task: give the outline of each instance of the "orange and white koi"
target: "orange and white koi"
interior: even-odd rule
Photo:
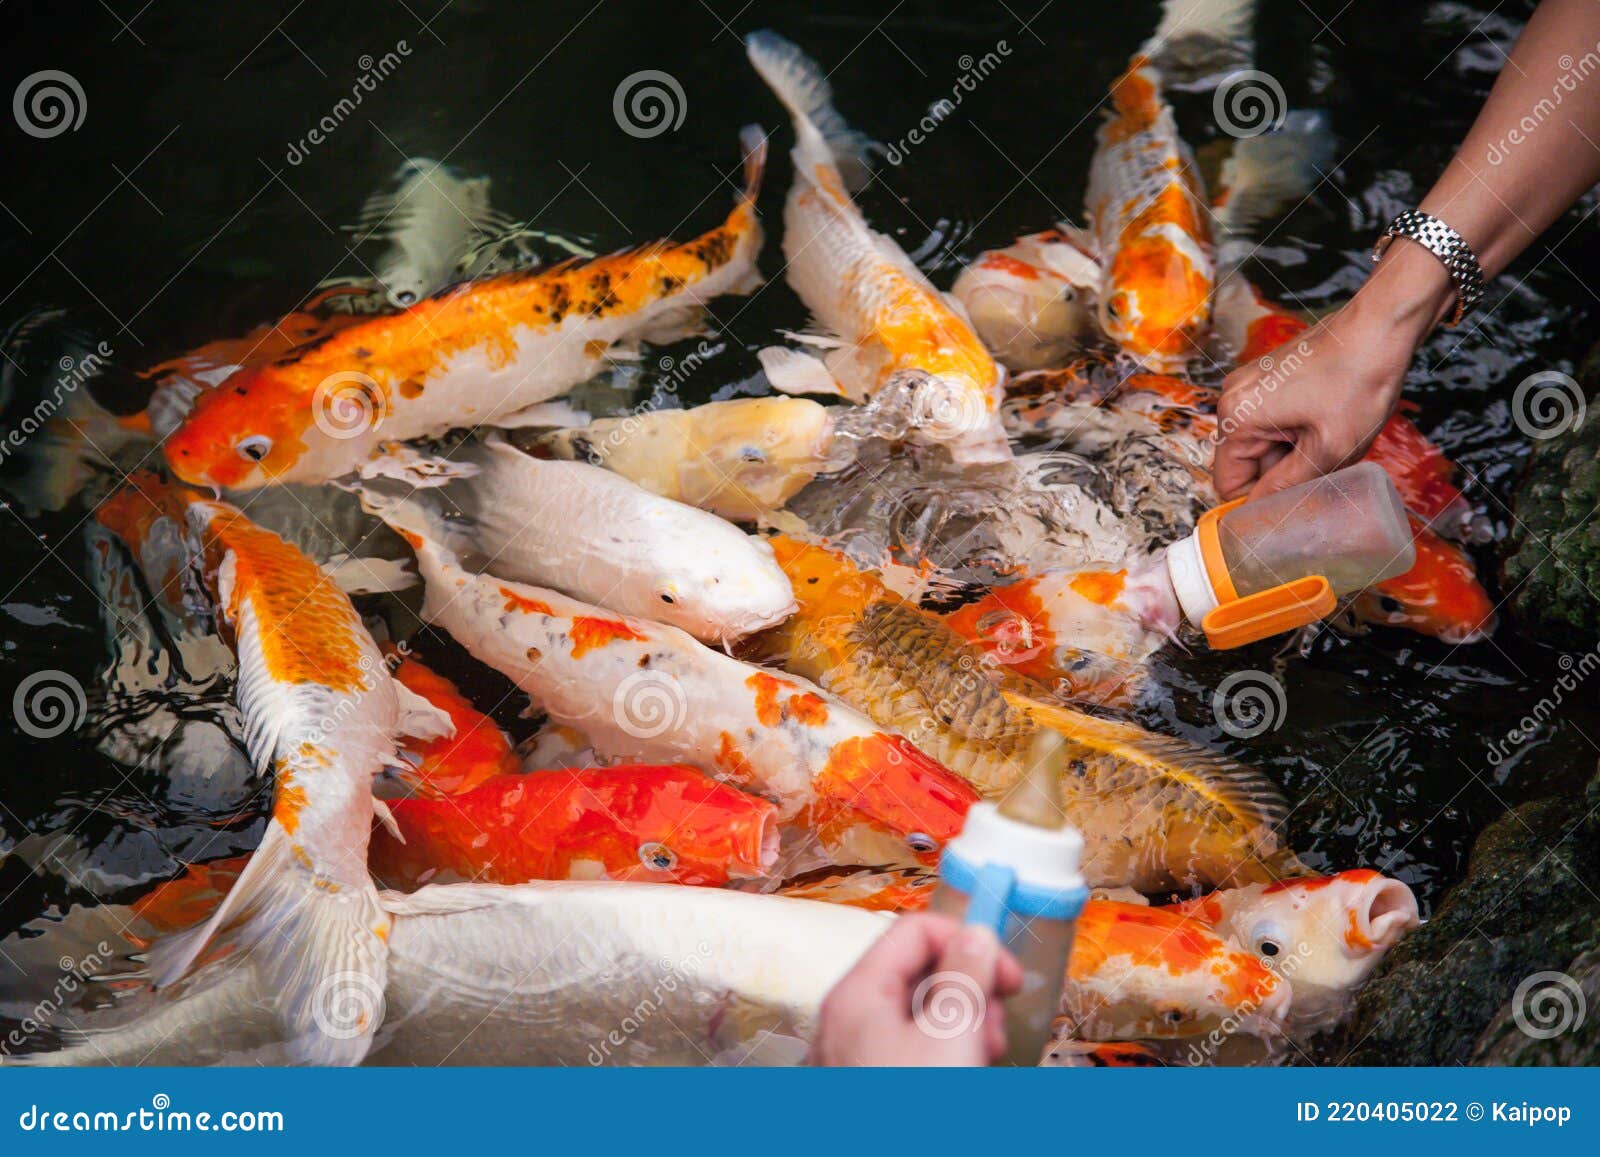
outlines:
[[[1010,453],[996,413],[1004,374],[964,316],[938,291],[893,240],[872,230],[849,194],[846,178],[863,168],[864,140],[850,129],[831,103],[831,90],[821,69],[793,44],[772,32],[757,32],[745,40],[750,61],[792,116],[797,140],[793,153],[795,177],[785,208],[784,250],[789,283],[829,334],[832,348],[823,363],[791,350],[764,352],[763,363],[774,386],[784,393],[820,389],[863,401],[893,384],[913,387],[922,413],[921,437],[945,444],[959,463],[1003,462]]]
[[[330,990],[349,986],[382,993],[390,923],[365,865],[375,803],[372,777],[394,757],[399,736],[426,738],[449,734],[449,719],[395,682],[347,596],[309,559],[226,504],[142,477],[111,497],[99,513],[108,528],[136,524],[156,506],[190,545],[194,565],[239,658],[235,697],[245,724],[245,743],[259,770],[274,774],[273,812],[260,844],[217,912],[199,929],[159,941],[151,950],[151,973],[160,988],[184,977],[201,956],[231,945],[260,957],[278,995],[280,1020],[295,1058],[310,1063],[359,1063],[370,1046],[382,1012],[366,1001],[350,1025],[329,1019]]]
[[[535,459],[495,436],[483,444],[466,444],[451,453],[449,464],[465,469],[465,476],[447,489],[468,518],[448,525],[452,545],[463,558],[482,557],[495,575],[564,590],[578,599],[683,628],[703,641],[728,642],[781,621],[794,610],[794,596],[767,543],[709,512],[653,493],[622,476],[584,462]]]
[[[1357,619],[1370,624],[1405,628],[1454,644],[1470,644],[1491,637],[1499,622],[1492,599],[1479,581],[1474,563],[1462,548],[1439,537],[1412,518],[1416,563],[1406,573],[1381,582],[1355,597],[1351,608]]]
[[[1099,131],[1097,148],[1091,163],[1086,200],[1103,272],[1099,314],[1103,331],[1143,365],[1156,370],[1176,370],[1201,353],[1210,325],[1211,299],[1215,278],[1205,193],[1192,153],[1178,134],[1171,108],[1162,95],[1160,74],[1147,57],[1138,56],[1112,85],[1112,114]]]
[[[655,494],[687,503],[735,521],[758,521],[783,508],[787,501],[833,461],[834,431],[829,409],[809,399],[774,396],[730,399],[685,409],[661,410],[594,421],[585,426],[512,439],[536,455],[585,461],[623,475]]]
[[[715,780],[696,769],[683,766],[616,765],[611,767],[545,771],[497,776],[464,793],[442,800],[412,799],[391,803],[395,833],[376,827],[370,854],[371,870],[389,886],[412,890],[424,883],[454,879],[511,884],[543,879],[600,879],[721,886],[730,880],[766,876],[780,851],[775,804]]]
[[[1355,990],[1370,976],[1389,949],[1420,923],[1419,908],[1412,890],[1402,881],[1363,868],[1326,876],[1226,889],[1170,907],[1170,911],[1204,923],[1241,946],[1294,988],[1293,1022],[1298,1030],[1311,1031],[1332,1026],[1346,1010]]]
[[[603,758],[656,763],[686,763],[768,796],[780,806],[780,819],[801,821],[841,863],[935,863],[939,848],[958,831],[976,794],[959,777],[831,695],[803,681],[766,671],[706,647],[678,628],[616,614],[542,588],[463,570],[432,515],[412,501],[374,501],[373,510],[412,543],[425,584],[424,618],[447,631],[474,656],[512,679],[555,722],[583,730]]]
[[[1066,225],[1021,237],[1009,247],[983,252],[959,274],[950,292],[961,304],[979,336],[1000,362],[1015,372],[1057,364],[1097,333],[1096,311],[1101,285],[1099,264],[1087,251],[1094,244]]]
[[[758,129],[745,132],[745,188],[724,224],[687,243],[658,242],[593,260],[568,262],[544,271],[508,273],[451,288],[396,315],[365,319],[277,363],[246,368],[200,395],[191,414],[163,445],[168,462],[184,480],[229,488],[250,488],[280,482],[329,480],[358,468],[381,443],[443,434],[453,427],[508,424],[517,413],[557,396],[597,372],[620,344],[680,331],[696,311],[718,295],[750,291],[759,281],[755,263],[762,239],[754,205],[766,151]]]
[[[1291,986],[1251,953],[1241,950],[1206,924],[1177,911],[1129,903],[1091,900],[1085,905],[1077,923],[1063,1004],[1065,1033],[1073,1039],[1094,1041],[1163,1039],[1239,1033],[1270,1037],[1277,1034],[1291,1009]]]

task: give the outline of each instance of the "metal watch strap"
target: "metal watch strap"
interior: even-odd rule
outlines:
[[[1437,217],[1419,210],[1409,210],[1397,215],[1374,245],[1372,255],[1374,262],[1379,261],[1394,237],[1403,237],[1418,243],[1432,253],[1445,267],[1455,287],[1457,302],[1454,316],[1448,324],[1454,327],[1484,294],[1484,275],[1480,264],[1473,250],[1455,229]]]

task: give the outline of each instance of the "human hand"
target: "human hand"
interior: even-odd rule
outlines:
[[[1224,382],[1218,408],[1219,438],[1213,461],[1213,482],[1221,498],[1258,497],[1298,484],[1361,459],[1399,402],[1403,380],[1416,348],[1453,300],[1448,274],[1431,254],[1409,243],[1398,242],[1352,302],[1261,360],[1238,367]]]
[[[964,925],[947,916],[924,913],[900,916],[824,999],[810,1058],[812,1064],[832,1066],[985,1066],[1004,1054],[1006,1041],[1002,1000],[1020,990],[1023,974],[1017,959],[1000,945],[991,929]]]

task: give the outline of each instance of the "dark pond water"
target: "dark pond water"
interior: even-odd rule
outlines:
[[[77,130],[40,140],[0,123],[9,165],[0,197],[0,317],[46,306],[61,307],[134,368],[280,314],[331,274],[362,272],[344,225],[408,154],[443,158],[466,174],[490,174],[498,206],[602,249],[703,228],[724,212],[740,124],[779,125],[779,110],[746,66],[737,36],[768,25],[795,38],[833,71],[840,108],[875,138],[899,140],[978,58],[1005,42],[1005,59],[901,165],[887,168],[861,199],[869,218],[902,241],[943,286],[978,251],[1077,214],[1105,86],[1156,21],[1156,4],[1035,4],[675,2],[372,4],[232,5],[110,2],[4,6],[7,91],[36,70],[61,69],[82,84],[86,115]],[[1296,804],[1290,840],[1318,867],[1381,866],[1412,883],[1428,907],[1459,874],[1473,834],[1508,806],[1593,769],[1600,716],[1587,692],[1506,762],[1490,763],[1486,740],[1508,729],[1559,675],[1558,656],[1504,627],[1491,642],[1458,648],[1386,629],[1355,637],[1326,630],[1301,654],[1279,657],[1271,644],[1224,656],[1173,656],[1162,669],[1169,692],[1148,721],[1216,743],[1271,769]],[[1328,109],[1340,143],[1338,171],[1268,237],[1250,272],[1269,293],[1313,311],[1339,303],[1359,284],[1374,229],[1420,196],[1470,121],[1527,6],[1318,1],[1264,5],[1258,65],[1279,79],[1293,105]],[[0,934],[53,907],[130,897],[186,860],[247,850],[259,835],[260,794],[196,805],[149,772],[111,762],[77,734],[31,739],[0,713],[0,849],[36,833],[73,833],[72,868],[34,873],[20,856],[0,864]],[[1572,271],[1597,268],[1597,241],[1572,213],[1501,280],[1473,325],[1432,338],[1407,383],[1424,428],[1468,471],[1467,494],[1503,537],[1510,491],[1525,451],[1506,413],[1511,386],[1533,370],[1571,370],[1592,332],[1596,298]],[[35,671],[60,669],[90,688],[105,658],[96,597],[86,582],[81,507],[50,516],[2,512],[7,546],[0,572],[0,705]],[[718,314],[726,341],[680,388],[687,403],[750,388],[756,349],[806,316],[782,281]],[[1238,665],[1274,671],[1287,693],[1283,726],[1246,742],[1220,734],[1210,692]],[[613,117],[613,92],[624,77],[647,68],[670,72],[686,96],[681,126],[648,140],[624,134]],[[505,688],[438,646],[426,652],[517,725]],[[304,138],[387,53],[398,62],[317,145]],[[1180,99],[1180,119],[1197,148],[1214,138],[1208,98]],[[789,170],[778,156],[762,206],[774,231]],[[104,400],[126,410],[143,401],[112,383]],[[1477,558],[1492,584],[1498,548],[1487,544]],[[658,388],[648,360],[638,390]]]

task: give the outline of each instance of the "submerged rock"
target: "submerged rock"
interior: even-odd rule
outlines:
[[[1591,592],[1600,588],[1600,520],[1594,516],[1600,501],[1600,405],[1591,403],[1577,428],[1547,441],[1535,441],[1524,473],[1513,495],[1512,547],[1502,569],[1513,612],[1522,627],[1572,650],[1600,638],[1600,603]],[[1579,384],[1587,396],[1600,387],[1600,348],[1595,347],[1579,372]]]
[[[1448,892],[1431,920],[1394,948],[1371,983],[1359,994],[1352,1017],[1325,1055],[1351,1065],[1600,1064],[1600,818],[1593,811],[1600,798],[1599,776],[1587,794],[1540,799],[1511,810],[1483,831],[1473,848],[1465,879]]]

